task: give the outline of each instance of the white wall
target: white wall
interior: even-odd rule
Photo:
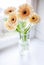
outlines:
[[[0,0],[0,7],[3,8],[7,8],[9,6],[13,6],[17,7],[21,4],[26,2],[26,0]],[[3,5],[2,6],[2,4],[3,4]]]

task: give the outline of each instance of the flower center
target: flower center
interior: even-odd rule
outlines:
[[[13,12],[11,10],[8,12]]]
[[[14,23],[16,22],[16,19],[12,18],[11,22],[12,20],[12,23]]]
[[[32,19],[35,19],[33,16]]]
[[[12,18],[12,21],[14,21],[14,18]]]
[[[23,14],[26,14],[28,12],[24,11]]]

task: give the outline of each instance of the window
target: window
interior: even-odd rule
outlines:
[[[17,9],[19,6],[20,5],[27,2],[27,3],[31,4],[31,0],[26,0],[28,1],[24,0],[0,0],[0,10],[1,14],[0,12],[0,18],[3,18],[3,14],[2,11],[8,7],[13,6],[15,6]],[[11,36],[10,32],[9,35],[7,34],[7,36],[8,36],[10,35],[11,37],[10,37],[5,38],[7,37],[2,38],[0,42],[2,42],[0,44],[1,44],[0,48],[2,48],[13,45],[14,41],[15,38],[13,37],[17,34],[13,35],[12,33],[12,36]],[[3,21],[1,22],[0,23],[0,35],[3,35],[2,31],[3,32],[4,32],[5,35],[6,33],[5,32],[6,30],[4,26],[4,21]],[[9,38],[8,39],[7,41],[7,38]],[[1,20],[0,19],[0,21],[1,21]],[[17,37],[18,39],[18,36]]]
[[[18,7],[20,4],[25,3],[26,3],[26,0],[0,0],[0,6],[1,8],[5,8],[9,6],[13,6]]]

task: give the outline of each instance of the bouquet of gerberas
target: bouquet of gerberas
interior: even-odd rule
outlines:
[[[10,7],[9,8],[5,10],[5,13],[7,15],[7,19],[5,19],[6,20],[5,25],[8,30],[14,30],[16,31],[19,32],[20,35],[20,38],[24,42],[21,44],[24,49],[27,47],[28,44],[26,43],[28,39],[28,34],[31,29],[31,27],[38,23],[40,19],[37,13],[35,13],[34,9],[32,8],[32,6],[30,6],[29,4],[24,4],[22,5],[18,8],[18,12],[17,9],[14,8],[14,7]],[[25,43],[24,43],[25,42]]]

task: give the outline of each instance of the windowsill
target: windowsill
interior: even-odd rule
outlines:
[[[21,57],[19,53],[18,46],[16,48],[15,46],[11,48],[1,51],[1,55],[0,59],[1,63],[0,64],[3,65],[7,65],[8,62],[8,65],[29,65],[27,64],[32,65],[44,65],[44,42],[41,41],[37,39],[32,39],[34,40],[31,40],[29,53],[28,58],[27,56],[23,58],[25,59],[22,58],[24,57]]]
[[[12,45],[16,44],[18,39],[19,39],[19,34],[15,32],[16,33],[6,33],[4,36],[0,37],[0,49],[2,49]]]

